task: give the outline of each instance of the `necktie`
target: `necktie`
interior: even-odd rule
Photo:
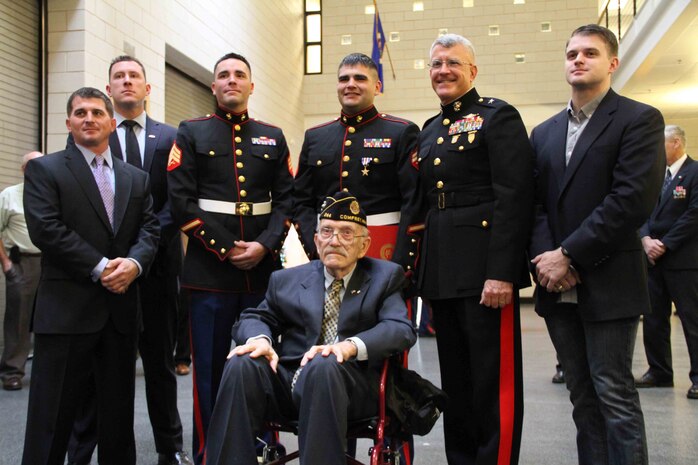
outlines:
[[[133,127],[139,124],[133,120],[124,120],[120,125],[125,128],[126,154],[126,161],[130,164],[140,169],[142,169],[141,155],[136,135]]]
[[[340,293],[343,286],[343,280],[339,279],[335,279],[332,283],[326,299],[324,305],[323,317],[321,329],[321,334],[318,343],[320,345],[326,345],[334,343],[337,336],[337,332],[340,304],[341,306]],[[291,389],[293,390],[303,367],[299,367],[294,374],[291,385]]]
[[[323,317],[320,340],[320,345],[332,344],[337,336],[337,329],[340,305],[340,292],[343,286],[343,280],[335,279],[332,283],[327,299],[325,300]]]
[[[110,224],[113,225],[114,198],[114,194],[107,171],[108,167],[105,163],[104,158],[100,155],[96,155],[92,164],[92,171],[107,213]]]
[[[672,176],[669,168],[667,168],[665,179],[662,187],[661,194],[665,194],[664,193],[668,187],[672,180]]]

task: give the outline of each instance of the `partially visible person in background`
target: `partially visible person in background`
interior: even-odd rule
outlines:
[[[0,376],[4,390],[12,391],[22,389],[22,380],[25,374],[25,367],[31,348],[30,326],[33,302],[41,272],[41,252],[30,240],[24,215],[23,198],[24,182],[5,188],[0,195],[0,260],[6,281],[6,305],[3,326],[4,346],[0,363]],[[22,157],[21,169],[23,173],[29,160],[42,156],[42,153],[34,151],[26,154]]]

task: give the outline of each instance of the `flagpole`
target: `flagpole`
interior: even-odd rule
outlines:
[[[392,76],[395,81],[396,77],[388,45],[388,41],[383,38],[384,42],[385,48],[387,52],[391,69]],[[377,4],[377,0],[373,0],[374,7],[376,15],[379,16],[379,12]]]

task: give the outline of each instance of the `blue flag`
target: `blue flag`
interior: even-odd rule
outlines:
[[[374,15],[373,30],[373,39],[372,58],[378,69],[378,77],[381,83],[380,93],[383,93],[384,88],[383,73],[383,67],[381,61],[385,44],[385,37],[378,11],[376,10]]]

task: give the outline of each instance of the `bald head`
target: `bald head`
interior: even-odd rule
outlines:
[[[27,164],[30,160],[43,156],[42,152],[34,151],[28,153],[23,156],[22,161],[21,168],[24,173]]]

